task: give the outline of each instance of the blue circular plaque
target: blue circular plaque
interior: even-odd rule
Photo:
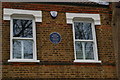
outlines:
[[[54,32],[50,34],[50,41],[55,44],[59,43],[61,41],[61,37],[59,33],[55,32]]]

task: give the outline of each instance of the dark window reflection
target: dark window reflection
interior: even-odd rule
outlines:
[[[33,37],[32,32],[33,34],[32,29],[32,20],[27,20],[17,19],[13,19],[13,37],[23,37],[32,38]]]
[[[75,39],[89,40],[92,40],[93,39],[92,34],[92,32],[91,23],[87,23],[83,22],[85,23],[81,22],[74,22],[75,34]]]

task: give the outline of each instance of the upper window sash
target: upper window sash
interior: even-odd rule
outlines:
[[[90,23],[84,22],[79,22],[75,21],[74,24],[74,29],[75,35],[75,39],[84,40],[93,40],[93,35],[92,32],[93,34],[92,30],[92,26],[91,28],[92,24],[89,22]]]
[[[29,20],[19,19],[14,19],[12,20],[13,22],[13,35],[12,33],[13,37],[27,38],[33,38],[33,20]]]

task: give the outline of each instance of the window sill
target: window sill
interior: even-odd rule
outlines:
[[[101,63],[101,61],[91,60],[74,60],[74,62],[81,63]]]
[[[40,60],[30,60],[26,59],[28,60],[22,60],[14,59],[12,60],[8,60],[8,62],[40,62]]]

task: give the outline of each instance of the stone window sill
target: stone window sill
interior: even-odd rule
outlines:
[[[40,62],[40,60],[34,60],[22,59],[24,60],[18,59],[14,59],[12,60],[8,60],[8,62]]]
[[[79,63],[103,63],[101,61],[91,60],[74,60],[74,62]]]

